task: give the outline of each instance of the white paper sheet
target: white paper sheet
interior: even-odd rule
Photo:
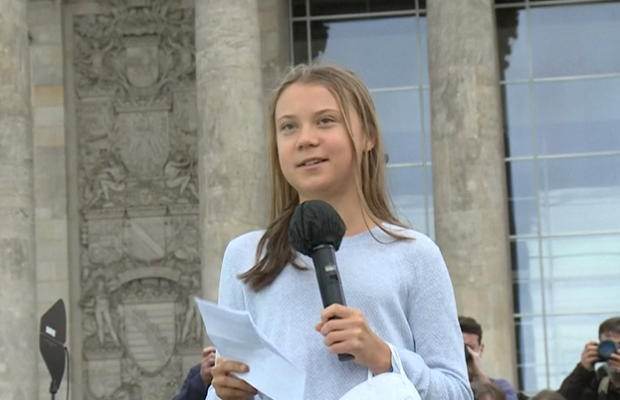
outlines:
[[[304,400],[305,372],[298,367],[285,357],[279,349],[257,328],[248,312],[229,309],[196,297],[195,300],[203,320],[208,336],[222,358],[242,362],[249,366],[249,372],[235,375],[257,389],[261,393],[273,400]]]

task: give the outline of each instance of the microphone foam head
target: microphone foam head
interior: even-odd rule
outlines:
[[[289,241],[292,247],[297,251],[305,255],[310,256],[315,248],[320,245],[332,245],[337,252],[339,248],[346,230],[346,226],[340,216],[330,204],[320,200],[310,200],[304,202],[297,206],[292,217],[289,228]]]

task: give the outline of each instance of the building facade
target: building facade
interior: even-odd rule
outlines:
[[[198,362],[205,337],[192,299],[195,294],[216,300],[220,261],[227,241],[241,233],[264,226],[268,218],[265,104],[280,74],[288,65],[318,59],[345,65],[357,72],[370,89],[376,104],[388,152],[389,191],[400,218],[436,241],[444,254],[455,288],[459,312],[481,321],[487,346],[483,362],[490,375],[507,378],[526,392],[556,387],[579,360],[584,343],[596,337],[599,322],[620,313],[620,51],[613,38],[620,36],[620,1],[289,0],[0,0],[0,214],[6,223],[0,229],[0,392],[12,399],[49,398],[49,374],[38,352],[38,319],[59,297],[67,303],[70,371],[57,396],[78,399],[172,399],[189,368]]]

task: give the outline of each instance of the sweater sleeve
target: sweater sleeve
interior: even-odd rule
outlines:
[[[245,263],[248,252],[246,240],[247,236],[242,236],[232,240],[226,248],[223,258],[219,285],[218,304],[219,305],[238,310],[246,310],[243,290],[243,284],[237,275],[251,267]],[[220,400],[211,384],[207,392],[206,400]],[[252,397],[248,399],[258,399],[258,397]],[[218,357],[219,353],[215,355]]]
[[[422,247],[413,252],[411,262],[415,270],[415,280],[409,287],[407,317],[414,339],[414,351],[402,348],[396,348],[408,377],[416,387],[421,397],[426,400],[473,400],[473,395],[468,380],[462,335],[458,322],[456,303],[451,280],[442,256],[437,246],[428,237],[416,238],[414,245]]]

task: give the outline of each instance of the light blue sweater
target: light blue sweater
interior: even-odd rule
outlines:
[[[341,281],[347,306],[361,310],[372,330],[385,341],[394,345],[402,361],[406,374],[418,390],[423,400],[469,400],[473,399],[467,376],[463,340],[458,322],[455,300],[450,278],[439,248],[427,237],[410,229],[401,232],[416,239],[396,242],[377,227],[371,230],[352,237],[345,237],[339,250],[336,254]],[[231,308],[248,311],[257,325],[285,354],[294,363],[306,371],[305,400],[337,400],[350,389],[367,378],[367,369],[352,362],[340,362],[324,345],[322,335],[315,330],[323,307],[311,258],[300,255],[300,260],[311,268],[303,272],[288,265],[271,285],[257,293],[241,282],[236,276],[254,266],[256,246],[264,231],[257,231],[240,236],[229,243],[224,256],[219,289],[219,304]],[[217,400],[217,396],[212,386],[208,391],[207,400]]]

